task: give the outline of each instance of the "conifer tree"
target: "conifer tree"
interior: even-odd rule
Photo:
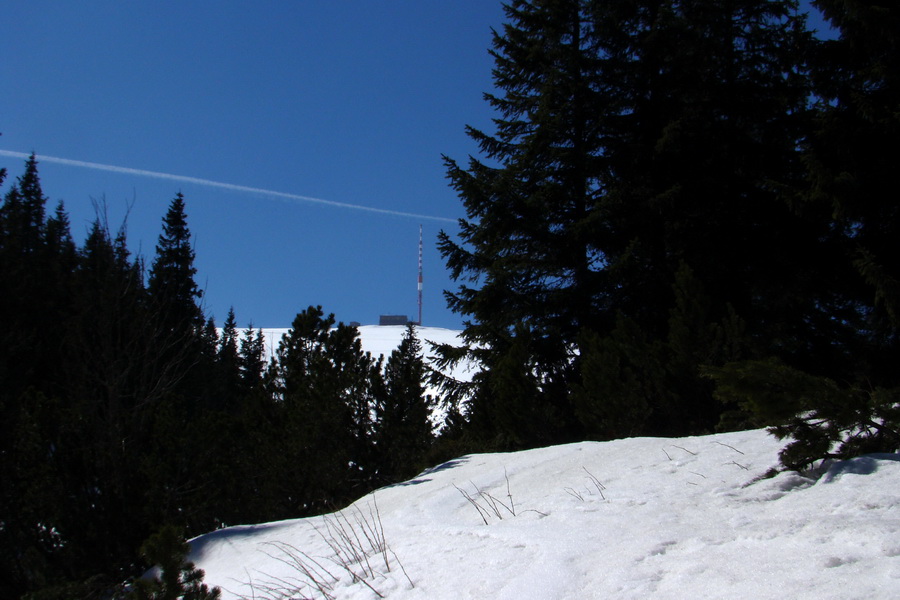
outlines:
[[[267,375],[268,384],[282,414],[284,448],[279,458],[283,461],[282,482],[290,487],[285,494],[293,510],[308,513],[329,508],[340,500],[346,500],[352,485],[364,485],[369,475],[359,470],[365,466],[368,450],[368,415],[372,409],[369,382],[372,358],[362,351],[357,330],[341,323],[335,327],[334,315],[325,316],[321,307],[310,307],[296,316],[291,328],[282,340]]]
[[[337,382],[336,395],[347,408],[349,421],[348,448],[350,455],[350,469],[342,495],[347,499],[358,497],[372,488],[375,477],[373,438],[375,425],[373,417],[376,401],[375,389],[380,385],[381,360],[374,359],[369,352],[363,351],[358,328],[340,323],[330,331],[328,347],[329,361],[335,371]]]
[[[0,300],[0,314],[4,315],[5,323],[1,340],[6,354],[4,362],[9,376],[10,393],[15,393],[15,380],[23,381],[38,373],[43,373],[39,389],[49,392],[55,382],[52,366],[60,361],[60,349],[70,290],[69,278],[74,258],[67,217],[61,207],[48,223],[45,206],[47,201],[42,189],[35,156],[31,155],[25,165],[25,171],[8,191],[0,208],[0,286],[3,290]]]
[[[265,339],[261,329],[254,330],[252,324],[244,331],[240,340],[239,363],[241,379],[245,387],[252,389],[261,384],[266,365],[265,358]]]
[[[433,401],[425,392],[426,367],[423,360],[421,343],[417,337],[415,324],[409,323],[399,347],[391,353],[384,367],[383,394],[376,407],[375,442],[379,460],[379,478],[384,482],[393,483],[413,476],[422,468],[425,457],[434,440],[431,416]]]
[[[76,316],[73,322],[73,331],[67,346],[67,356],[72,360],[70,377],[74,384],[89,386],[78,391],[87,398],[99,394],[114,405],[109,408],[118,417],[136,406],[151,403],[156,399],[150,391],[165,384],[152,357],[153,350],[146,347],[146,341],[155,335],[154,327],[150,322],[140,260],[132,260],[128,250],[124,223],[114,237],[104,217],[98,215],[78,253],[78,265],[76,271],[77,286],[74,298]]]
[[[192,332],[197,335],[206,323],[198,303],[203,294],[194,280],[197,271],[194,265],[195,254],[191,242],[191,236],[185,212],[185,203],[183,195],[179,192],[171,203],[163,221],[163,231],[159,237],[156,249],[156,254],[149,273],[148,290],[166,329],[182,334]]]
[[[838,38],[821,42],[812,67],[818,99],[814,132],[808,139],[807,158],[811,188],[805,199],[807,203],[828,213],[833,219],[832,231],[839,239],[843,253],[835,262],[834,276],[840,276],[846,305],[844,319],[859,321],[859,315],[864,317],[863,330],[874,334],[847,359],[851,361],[864,355],[869,364],[864,375],[875,383],[899,384],[900,378],[883,379],[900,351],[900,266],[900,209],[894,198],[894,172],[900,158],[900,152],[895,141],[900,129],[900,11],[893,5],[863,0],[816,0],[815,4],[836,30]]]
[[[154,330],[150,339],[156,347],[154,362],[162,380],[168,385],[160,395],[160,403],[153,415],[160,439],[154,440],[160,464],[153,465],[153,476],[186,479],[199,474],[191,470],[186,456],[195,450],[179,444],[198,444],[198,438],[188,438],[189,423],[201,420],[203,411],[216,407],[219,400],[217,389],[212,389],[208,382],[214,377],[217,336],[215,324],[205,317],[199,303],[202,293],[195,281],[194,251],[188,226],[183,194],[178,193],[170,204],[164,219],[147,283],[149,318]],[[156,500],[161,507],[188,501],[171,486],[164,486],[160,480],[160,487],[172,496]],[[173,472],[163,474],[166,469]],[[186,483],[184,489],[192,487]]]
[[[828,303],[830,323],[840,323],[839,334],[824,339],[841,360],[822,364],[799,364],[768,356],[763,360],[734,362],[707,372],[717,382],[717,396],[754,425],[768,425],[775,436],[792,440],[780,453],[783,466],[801,471],[822,458],[847,458],[868,452],[894,452],[900,449],[900,379],[896,367],[900,354],[900,216],[894,192],[894,174],[900,155],[895,140],[900,130],[900,12],[891,4],[861,0],[818,0],[814,2],[835,29],[838,37],[819,43],[812,57],[812,74],[817,101],[811,130],[805,141],[805,162],[809,186],[797,199],[802,211],[825,213],[829,222],[827,237],[838,250],[822,256],[830,269],[826,287],[832,295]]]
[[[136,479],[133,471],[139,462],[148,439],[140,416],[157,397],[155,390],[166,384],[158,375],[152,349],[145,345],[153,330],[148,324],[141,270],[129,261],[123,227],[114,238],[99,214],[78,254],[78,265],[75,273],[76,285],[72,300],[74,311],[62,366],[70,396],[65,445],[61,445],[59,454],[70,461],[62,476],[75,489],[88,483],[97,495],[73,494],[66,511],[73,523],[79,523],[78,536],[70,541],[73,546],[88,548],[98,562],[103,556],[109,564],[117,564],[116,554],[122,552],[122,546],[139,543],[144,534],[139,525],[123,533],[133,521],[132,510],[143,503],[145,489]]]
[[[4,524],[3,545],[9,540],[18,549],[12,557],[2,557],[1,578],[19,593],[48,587],[47,597],[70,597],[81,580],[90,581],[105,568],[111,574],[121,567],[132,546],[131,532],[142,527],[134,515],[141,512],[144,488],[136,486],[129,472],[139,462],[140,434],[131,412],[145,397],[139,391],[146,382],[160,383],[144,366],[148,355],[146,329],[135,335],[134,324],[147,322],[139,309],[143,292],[139,270],[130,269],[122,235],[113,242],[105,228],[96,223],[83,249],[74,248],[63,204],[47,219],[35,159],[29,158],[25,174],[5,197],[12,200],[0,208],[3,236],[0,245],[0,280],[10,278],[9,295],[4,294],[6,323],[4,330],[12,343],[2,345],[20,365],[4,358],[0,372],[0,410],[4,427],[0,449],[0,488],[28,506],[0,501],[0,519]]]
[[[73,556],[60,532],[72,526],[66,510],[67,480],[64,435],[69,408],[60,400],[66,392],[67,382],[61,365],[65,358],[64,344],[70,324],[74,250],[65,213],[61,205],[49,220],[45,213],[46,198],[41,187],[36,158],[33,154],[26,162],[24,173],[5,194],[0,209],[0,311],[4,319],[0,334],[0,505],[0,546],[10,549],[0,552],[0,594],[33,586],[55,584]]]
[[[221,381],[221,389],[217,392],[222,395],[221,407],[229,411],[233,409],[243,392],[241,378],[239,348],[238,350],[239,338],[236,320],[233,307],[231,307],[226,317],[216,351],[217,378]]]
[[[159,574],[151,579],[147,578],[137,580],[132,589],[126,596],[126,600],[217,600],[221,593],[218,587],[210,589],[202,582],[204,575],[203,570],[195,568],[193,563],[188,560],[189,545],[183,540],[181,532],[170,524],[146,540],[141,549],[141,553],[151,566],[159,567]]]
[[[468,317],[463,336],[469,347],[469,357],[482,364],[482,389],[491,389],[490,373],[513,347],[525,360],[517,369],[533,369],[532,379],[538,383],[535,393],[521,399],[525,413],[537,413],[534,403],[545,403],[544,411],[553,411],[555,404],[565,399],[565,385],[569,376],[571,343],[581,328],[594,325],[602,253],[588,226],[604,166],[601,160],[604,133],[599,124],[615,98],[603,98],[593,80],[598,58],[592,47],[587,3],[573,0],[548,2],[512,1],[505,9],[509,23],[493,37],[494,83],[503,94],[485,94],[486,101],[498,112],[495,135],[469,128],[467,132],[479,145],[487,160],[483,162],[472,158],[466,170],[450,158],[445,159],[451,184],[463,199],[468,218],[461,222],[461,244],[442,231],[438,244],[454,279],[466,282],[456,292],[446,292],[450,308]],[[556,420],[569,411],[566,406],[558,406]],[[517,331],[525,335],[515,341]]]
[[[50,257],[56,257],[54,279],[59,282],[65,281],[70,273],[75,268],[77,248],[70,231],[70,221],[63,202],[59,201],[52,217],[47,220],[46,233],[47,252]],[[70,293],[70,289],[63,289],[61,293]]]
[[[25,173],[18,178],[14,203],[16,207],[7,214],[12,222],[14,230],[16,230],[21,252],[26,255],[37,253],[44,240],[46,229],[45,215],[47,199],[43,193],[38,172],[36,157],[33,153],[26,162]]]
[[[227,365],[237,367],[238,359],[238,340],[237,325],[233,306],[231,307],[223,324],[222,334],[219,341],[219,345],[218,354],[220,362]]]
[[[498,114],[494,135],[469,128],[487,160],[471,160],[466,170],[448,159],[448,176],[467,208],[458,243],[442,232],[438,246],[460,288],[448,294],[449,306],[466,317],[467,353],[485,369],[476,380],[473,403],[496,400],[500,372],[517,373],[506,381],[534,381],[519,410],[550,423],[556,441],[583,435],[570,392],[582,376],[579,340],[605,339],[624,345],[638,339],[678,345],[661,350],[665,366],[673,352],[689,352],[670,363],[693,372],[681,384],[675,406],[647,421],[644,432],[670,435],[712,428],[719,418],[708,387],[699,382],[697,358],[714,354],[714,347],[699,348],[711,327],[739,317],[756,328],[748,334],[759,346],[801,359],[806,336],[833,334],[828,328],[829,292],[817,286],[827,271],[821,258],[834,250],[820,244],[828,229],[824,218],[794,212],[784,199],[798,187],[802,174],[799,147],[808,87],[801,65],[810,38],[792,0],[722,2],[712,0],[607,2],[587,0],[520,0],[506,7],[509,22],[494,40],[496,94],[485,95]],[[706,323],[678,323],[677,276],[685,264],[707,298]],[[631,339],[614,333],[621,323],[631,322],[640,333]],[[666,368],[661,368],[649,389],[667,388]],[[647,406],[651,412],[670,402],[659,397]],[[516,434],[494,418],[498,435]],[[689,395],[698,389],[705,391],[697,406]],[[615,354],[637,356],[637,349],[620,348]],[[444,348],[445,361],[461,356]],[[602,390],[595,391],[595,402],[604,402]]]
[[[293,444],[288,445],[288,428],[284,419],[285,406],[275,399],[266,386],[265,338],[261,329],[254,330],[251,324],[241,335],[238,354],[239,402],[229,412],[227,454],[231,458],[220,478],[229,487],[228,494],[218,510],[227,523],[273,520],[297,515],[296,506],[285,502],[290,493],[281,479],[296,466],[280,459],[286,453],[295,457]]]

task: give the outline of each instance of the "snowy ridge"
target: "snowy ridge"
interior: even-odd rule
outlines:
[[[224,529],[192,540],[191,560],[206,571],[206,582],[223,588],[223,598],[272,598],[280,588],[295,587],[292,598],[372,599],[556,599],[607,598],[626,599],[798,599],[897,598],[900,591],[900,455],[874,455],[826,465],[815,478],[786,473],[766,479],[782,444],[760,430],[680,439],[641,438],[599,443],[586,442],[514,453],[465,456],[429,470],[408,482],[376,491],[336,515]],[[334,559],[335,524],[377,523],[389,548],[387,559],[374,553],[358,567],[369,574],[361,582]],[[310,559],[334,577],[319,572],[319,589],[297,567]]]
[[[389,326],[363,325],[358,327],[359,335],[363,351],[371,353],[373,357],[384,356],[385,360],[389,357],[392,351],[398,348],[406,330],[406,326]],[[442,328],[422,326],[416,328],[416,334],[422,345],[424,359],[427,365],[433,366],[432,354],[429,343],[461,345],[460,331]],[[288,333],[289,329],[267,329],[262,329],[265,340],[266,356],[267,360],[274,356],[283,336]],[[465,381],[471,379],[473,372],[465,365],[459,365],[447,374],[457,379]],[[436,390],[428,388],[426,392],[434,395]]]
[[[357,328],[364,351],[371,352],[376,358],[380,355],[389,356],[391,352],[398,347],[406,330],[406,326],[390,326],[362,325]],[[422,326],[416,328],[417,336],[427,351],[427,341],[439,343],[459,343],[459,331],[442,328]],[[263,328],[267,357],[273,356],[283,336],[289,332],[289,328]]]

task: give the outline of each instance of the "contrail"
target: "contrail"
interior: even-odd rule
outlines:
[[[217,188],[237,192],[253,193],[277,198],[288,201],[312,203],[347,209],[377,213],[396,216],[452,223],[457,223],[456,219],[426,215],[340,202],[252,187],[220,182],[199,178],[126,167],[41,155],[36,155],[40,162],[47,162],[70,166],[138,176],[155,178]],[[0,150],[0,156],[28,159],[31,153],[26,153],[4,150]]]

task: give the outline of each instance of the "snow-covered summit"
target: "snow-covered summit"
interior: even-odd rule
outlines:
[[[406,331],[406,326],[363,325],[358,327],[359,335],[363,350],[371,353],[373,357],[384,356],[386,360],[394,349],[398,348]],[[460,331],[435,327],[422,326],[416,328],[416,334],[423,346],[423,357],[427,365],[433,365],[433,352],[431,352],[429,343],[461,345]],[[286,328],[262,329],[265,340],[266,355],[270,358],[274,356],[283,336],[290,330]],[[471,370],[466,364],[462,364],[446,374],[460,380],[469,380],[473,374]],[[435,390],[429,389],[428,393],[435,393]]]
[[[363,350],[370,352],[376,357],[380,355],[389,356],[392,351],[398,347],[406,330],[405,326],[360,325],[358,329]],[[430,341],[438,343],[459,343],[460,331],[434,327],[423,326],[416,328],[417,337],[427,346],[426,341]],[[283,336],[290,330],[287,328],[262,328],[266,343],[266,351],[269,356],[273,355]]]

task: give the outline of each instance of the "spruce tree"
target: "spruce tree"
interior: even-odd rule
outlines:
[[[376,406],[375,440],[376,450],[379,457],[379,479],[386,483],[393,483],[413,476],[423,468],[426,455],[434,441],[431,417],[433,399],[425,393],[426,366],[423,360],[421,343],[417,336],[415,325],[409,323],[399,347],[390,354],[384,367],[383,392]]]
[[[202,581],[205,573],[186,558],[191,547],[183,540],[182,533],[174,526],[168,525],[147,539],[141,548],[141,553],[147,562],[158,569],[158,573],[155,577],[138,579],[131,590],[125,595],[126,600],[217,600],[222,592],[216,587],[210,589]]]
[[[369,416],[373,407],[369,383],[372,370],[372,357],[362,351],[357,330],[342,323],[335,325],[334,315],[325,316],[321,307],[310,307],[297,315],[288,333],[283,337],[266,377],[270,392],[277,401],[283,435],[279,443],[284,445],[277,460],[282,461],[280,483],[286,486],[283,495],[291,510],[307,514],[331,508],[338,502],[353,497],[352,489],[366,488],[370,476],[367,468],[370,439]]]
[[[255,388],[261,384],[266,365],[265,356],[265,339],[261,329],[254,330],[252,324],[244,331],[240,341],[240,347],[238,361],[242,383],[247,388]]]
[[[33,156],[0,211],[3,235],[0,244],[0,278],[11,283],[4,290],[6,329],[12,343],[4,343],[1,351],[13,353],[2,360],[0,404],[4,426],[0,451],[0,521],[4,522],[2,541],[17,549],[11,556],[1,556],[5,597],[47,587],[46,597],[72,597],[75,589],[96,589],[98,572],[121,575],[131,548],[142,538],[140,517],[145,490],[131,472],[140,461],[142,431],[132,411],[146,399],[144,384],[157,388],[160,381],[146,368],[149,349],[147,330],[135,326],[148,322],[141,310],[143,288],[139,269],[130,267],[122,233],[114,242],[105,228],[96,223],[82,249],[76,249],[69,233],[68,218],[61,203],[49,218],[43,212],[44,197]]]
[[[32,154],[26,162],[25,172],[17,180],[15,206],[8,214],[13,230],[17,230],[17,241],[23,254],[36,254],[43,243],[46,226],[45,216],[47,199],[43,192],[38,172],[36,155]]]
[[[241,380],[239,347],[239,336],[233,307],[230,308],[223,326],[216,350],[216,379],[221,383],[216,391],[221,397],[219,404],[220,408],[229,412],[234,410],[244,391]]]
[[[129,260],[123,227],[114,237],[99,214],[78,254],[78,265],[75,272],[74,314],[62,364],[70,397],[65,442],[61,444],[59,455],[69,460],[62,477],[73,490],[92,489],[94,494],[72,493],[66,511],[75,534],[70,543],[86,552],[97,563],[120,566],[118,555],[147,535],[140,520],[135,524],[133,512],[144,503],[145,482],[140,482],[135,474],[136,467],[143,459],[149,439],[142,417],[159,398],[156,391],[166,384],[160,377],[153,351],[146,343],[151,336],[140,269]]]
[[[224,467],[223,475],[216,477],[230,487],[226,501],[222,503],[219,514],[229,523],[273,520],[297,515],[295,507],[285,502],[287,495],[282,477],[287,476],[288,470],[297,467],[279,459],[285,452],[288,435],[284,416],[285,406],[266,389],[265,338],[261,329],[254,329],[251,324],[241,335],[238,353],[239,401],[229,412],[227,454],[231,459]]]
[[[158,239],[155,257],[149,272],[148,291],[162,323],[167,330],[180,334],[189,334],[198,335],[206,322],[198,303],[203,294],[195,282],[196,269],[194,265],[195,253],[193,249],[185,211],[185,203],[183,195],[179,192],[172,201],[163,220],[163,230]]]
[[[233,306],[231,307],[223,324],[222,334],[219,341],[218,355],[220,362],[229,367],[237,368],[238,360],[238,340],[237,325]]]
[[[376,402],[375,389],[379,384],[381,361],[373,358],[369,352],[363,351],[358,328],[340,323],[330,331],[328,343],[328,356],[336,377],[336,392],[331,393],[347,407],[349,423],[347,438],[350,457],[347,481],[340,494],[348,500],[361,496],[374,487],[375,474],[373,441],[375,424],[373,418]]]
[[[900,159],[900,152],[895,141],[900,130],[900,10],[884,3],[857,0],[845,1],[821,0],[814,2],[835,29],[838,37],[821,43],[812,63],[817,96],[815,127],[808,139],[806,156],[811,188],[805,199],[806,205],[825,211],[832,217],[832,233],[839,240],[843,253],[836,261],[835,275],[840,275],[845,309],[844,319],[856,321],[861,329],[871,335],[847,358],[853,363],[864,357],[869,366],[860,366],[860,374],[878,384],[897,385],[900,381],[892,367],[900,350],[900,238],[900,209],[894,198],[894,170]]]
[[[194,251],[188,226],[183,194],[177,193],[164,217],[147,283],[149,322],[154,329],[149,339],[155,347],[153,362],[162,384],[149,426],[155,435],[152,441],[153,461],[148,461],[144,475],[152,484],[153,502],[158,511],[156,518],[163,519],[174,511],[180,511],[185,515],[181,523],[193,533],[198,528],[216,526],[205,508],[208,499],[198,493],[209,474],[193,467],[203,460],[211,460],[202,432],[189,433],[198,426],[207,427],[211,423],[205,417],[208,411],[217,408],[220,398],[215,381],[215,360],[217,336],[214,324],[206,318],[199,304],[202,293],[195,281]]]
[[[73,542],[78,536],[66,505],[73,475],[68,473],[71,454],[66,434],[69,419],[79,415],[68,406],[68,382],[63,364],[66,359],[65,342],[70,330],[73,310],[72,277],[75,255],[66,214],[61,204],[49,219],[45,209],[47,200],[41,185],[35,155],[26,160],[24,172],[5,193],[0,208],[0,314],[4,315],[0,340],[0,516],[0,547],[0,575],[2,594],[9,597],[37,587],[53,585],[72,574],[78,553]]]
[[[801,470],[824,458],[847,458],[868,452],[894,452],[900,449],[900,380],[896,367],[900,352],[900,215],[894,196],[893,175],[900,156],[895,140],[900,130],[900,11],[889,4],[859,0],[815,0],[838,36],[818,43],[810,61],[816,101],[810,131],[804,142],[808,188],[798,195],[798,209],[826,215],[829,225],[825,237],[836,250],[822,256],[830,270],[824,285],[829,292],[827,329],[816,323],[820,330],[837,333],[824,340],[841,360],[806,364],[769,357],[764,360],[735,362],[707,371],[717,384],[717,396],[754,425],[768,425],[776,437],[792,439],[780,454],[784,467]]]
[[[537,383],[533,393],[520,399],[520,409],[527,414],[554,413],[553,421],[566,420],[565,389],[570,373],[572,343],[581,328],[594,326],[603,258],[597,239],[591,236],[592,210],[605,167],[601,158],[604,135],[602,120],[613,108],[616,98],[602,96],[594,80],[599,58],[593,47],[587,3],[579,1],[528,2],[517,0],[504,7],[509,23],[493,38],[494,81],[501,94],[485,94],[486,100],[498,113],[494,135],[471,128],[466,129],[485,155],[484,162],[471,157],[467,169],[446,157],[448,177],[465,204],[467,218],[461,221],[460,244],[441,231],[438,246],[454,279],[464,282],[456,291],[446,293],[450,307],[467,318],[463,336],[469,348],[468,357],[481,364],[484,375],[478,380],[484,390],[494,387],[490,373],[512,352],[521,357],[517,369]],[[495,433],[502,437],[520,437],[520,433],[500,429]],[[486,416],[499,425],[499,414]]]
[[[0,290],[0,314],[4,315],[4,328],[0,338],[5,354],[3,362],[8,376],[7,383],[12,394],[29,378],[44,392],[57,393],[55,386],[63,384],[55,378],[54,365],[59,364],[64,328],[70,311],[71,271],[74,265],[74,247],[69,230],[68,218],[61,205],[50,219],[46,218],[46,197],[42,189],[36,157],[32,154],[26,162],[24,172],[6,194],[0,208]]]
[[[717,354],[712,344],[741,345],[708,337],[710,327],[737,334],[735,317],[755,327],[745,334],[762,350],[810,360],[805,340],[815,336],[819,352],[828,353],[826,339],[841,324],[828,321],[830,295],[820,284],[827,271],[823,258],[835,250],[822,244],[828,225],[821,215],[796,213],[786,200],[800,185],[802,173],[799,149],[809,88],[801,67],[810,38],[793,1],[744,0],[726,3],[710,0],[605,2],[586,0],[520,1],[507,6],[508,25],[494,38],[495,84],[501,93],[485,96],[498,113],[494,135],[470,129],[486,160],[471,160],[466,170],[448,159],[448,174],[467,211],[458,243],[442,232],[438,243],[453,277],[463,284],[448,295],[449,306],[466,317],[467,354],[484,367],[475,381],[470,415],[482,414],[498,436],[518,437],[523,444],[544,443],[502,414],[514,409],[550,425],[543,433],[558,441],[587,433],[572,403],[596,415],[570,393],[581,382],[588,357],[578,340],[593,340],[587,349],[637,357],[639,348],[609,348],[643,339],[662,346],[650,389],[668,389],[675,367],[676,399],[657,396],[648,400],[644,432],[674,435],[713,428],[719,413],[699,375],[699,359]],[[679,305],[679,272],[687,266],[705,296],[690,302],[708,305],[700,324]],[[532,381],[530,388],[516,391],[524,402],[496,404],[502,371],[508,381]],[[626,321],[638,329],[637,337],[615,332]],[[594,382],[593,402],[606,401]],[[461,355],[444,350],[448,362]]]

